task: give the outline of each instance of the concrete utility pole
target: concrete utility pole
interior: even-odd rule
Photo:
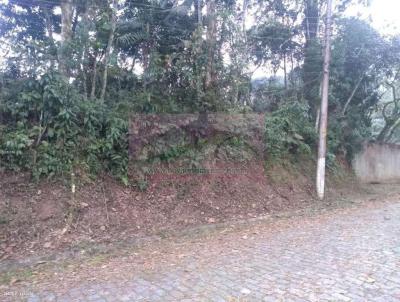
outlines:
[[[331,32],[332,10],[332,0],[328,0],[327,3],[326,28],[325,29],[325,43],[323,71],[322,91],[322,95],[320,113],[319,138],[318,151],[318,159],[316,181],[316,185],[318,197],[322,200],[324,197],[325,187],[326,149],[327,128],[328,124],[328,101],[329,79],[330,66],[331,48]]]

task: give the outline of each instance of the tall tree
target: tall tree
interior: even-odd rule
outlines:
[[[108,66],[114,41],[114,37],[117,23],[117,0],[112,0],[111,6],[110,9],[110,30],[107,45],[104,56],[104,69],[102,83],[102,87],[100,96],[100,100],[104,100],[104,98],[106,91],[107,84]]]
[[[73,0],[61,0],[61,45],[59,53],[59,67],[60,71],[65,77],[69,76],[69,70],[68,63],[72,37],[73,29],[72,31],[73,11]]]
[[[213,83],[215,75],[215,68],[214,64],[216,48],[216,37],[217,23],[216,19],[217,17],[216,4],[216,0],[209,0],[206,5],[207,11],[207,30],[206,34],[207,48],[207,63],[206,72],[205,85],[205,89],[210,89]]]
[[[305,40],[304,53],[304,64],[302,70],[304,87],[303,90],[304,97],[311,109],[311,113],[316,122],[318,122],[319,110],[319,102],[320,80],[322,61],[321,44],[318,36],[320,23],[320,9],[318,0],[305,0],[304,11],[304,19],[303,23]]]

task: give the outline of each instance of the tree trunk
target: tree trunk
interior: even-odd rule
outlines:
[[[97,73],[97,55],[95,52],[94,58],[92,70],[92,83],[90,97],[93,100],[95,97],[96,93],[96,89]]]
[[[387,83],[392,90],[392,96],[393,100],[385,104],[382,109],[382,114],[385,121],[385,126],[378,135],[377,140],[382,142],[390,140],[396,129],[400,124],[400,98],[397,97],[396,87],[394,83]],[[385,113],[388,106],[393,104],[394,108],[389,114]],[[397,76],[396,74],[395,79],[396,81]]]
[[[87,75],[85,67],[85,63],[87,60],[87,53],[89,34],[89,12],[88,1],[86,1],[85,6],[85,10],[82,17],[83,29],[83,35],[82,39],[83,45],[81,55],[80,71],[82,75],[83,82],[82,84],[84,92],[85,99],[89,98],[88,97],[88,90]]]
[[[53,26],[51,18],[51,14],[49,9],[50,8],[46,7],[44,9],[45,18],[46,30],[49,38],[51,50],[55,50],[55,44],[53,34]],[[50,59],[51,70],[52,68],[53,70],[55,63],[55,58],[52,56]]]
[[[100,98],[103,102],[105,94],[107,85],[108,67],[109,59],[110,61],[111,52],[113,45],[114,37],[116,26],[117,18],[116,14],[117,6],[117,0],[113,0],[111,10],[111,27],[110,31],[107,45],[104,58],[104,68],[102,86]]]
[[[59,69],[62,75],[69,77],[68,65],[67,63],[70,58],[68,56],[69,51],[68,51],[72,37],[72,29],[73,7],[72,0],[62,0],[61,3],[61,47],[59,53]]]
[[[376,140],[379,142],[385,142],[387,137],[390,130],[394,124],[394,122],[386,122],[384,127],[379,134]]]
[[[249,0],[243,0],[242,11],[242,17],[241,33],[243,41],[243,49],[245,49],[246,50],[242,52],[240,56],[239,69],[240,69],[239,76],[239,84],[241,84],[242,78],[245,72],[246,65],[248,64],[248,54],[249,52],[247,35],[246,30],[246,20],[249,2]],[[242,105],[245,106],[247,105],[247,94],[243,99]],[[240,103],[240,91],[238,86],[237,102]]]
[[[387,136],[387,141],[391,141],[392,138],[395,132],[400,126],[400,117],[394,124],[391,128]]]
[[[202,78],[201,67],[198,61],[198,59],[195,64],[196,84],[196,94],[198,106],[201,104],[202,98]],[[197,0],[197,4],[195,8],[196,10],[195,12],[197,16],[197,41],[199,45],[202,41],[203,22],[202,19],[202,0]],[[196,47],[197,50],[201,47]]]
[[[348,107],[359,87],[364,78],[364,76],[362,76],[357,83],[349,97],[346,102],[343,108],[342,112],[342,116],[344,116],[346,112]]]
[[[283,62],[284,78],[284,82],[285,90],[289,89],[288,88],[287,73],[287,62],[286,51],[283,56]]]
[[[76,32],[76,30],[78,23],[79,19],[79,15],[77,10],[75,10],[75,13],[73,17],[72,26],[71,28],[72,36],[74,36]]]
[[[207,4],[207,16],[208,20],[207,25],[207,31],[206,35],[207,41],[207,63],[206,74],[205,89],[209,89],[214,79],[214,60],[216,41],[216,5],[215,0],[209,0]]]
[[[318,37],[319,23],[319,11],[318,0],[305,0],[305,12],[304,10],[305,18],[303,23],[306,42],[305,41],[303,73],[302,77],[303,83],[303,94],[305,99],[309,104],[312,116],[316,119],[316,115],[319,101],[319,82],[316,78],[321,66],[322,59],[320,63],[317,59],[321,59],[321,54],[320,45]]]
[[[150,64],[151,47],[150,42],[148,39],[144,44],[142,48],[143,60],[143,70],[144,68],[143,77],[143,88],[145,93],[147,93],[148,85],[151,82],[149,70]],[[150,25],[147,21],[146,28],[146,35],[149,40],[150,34]],[[150,96],[148,93],[148,100]]]

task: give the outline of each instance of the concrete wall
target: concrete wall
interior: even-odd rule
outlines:
[[[374,182],[391,182],[400,181],[400,145],[394,144],[385,144],[369,143],[364,145],[364,149],[356,156],[353,163],[353,167],[358,178],[363,182],[371,183]]]

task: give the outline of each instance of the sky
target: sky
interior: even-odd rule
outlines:
[[[370,6],[366,8],[358,6],[354,6],[350,8],[347,12],[347,14],[355,16],[358,15],[363,18],[372,21],[372,24],[377,30],[386,35],[391,35],[400,34],[400,0],[372,0]]]

